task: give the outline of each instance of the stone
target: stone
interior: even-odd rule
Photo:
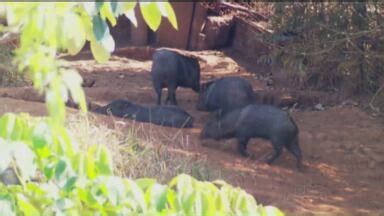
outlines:
[[[228,45],[229,45],[230,39],[230,34],[232,29],[234,25],[233,17],[229,16],[224,17],[220,16],[210,16],[206,18],[206,22],[204,28],[202,32],[205,36],[200,38],[205,40],[204,41],[204,47],[198,47],[201,49],[215,49],[224,47]]]
[[[316,104],[314,107],[315,110],[320,111],[324,111],[325,109],[323,105],[319,103],[320,104]]]

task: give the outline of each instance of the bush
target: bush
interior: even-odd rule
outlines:
[[[273,25],[275,30],[274,41],[278,42],[273,54],[277,61],[294,73],[302,86],[314,86],[319,89],[325,89],[338,88],[344,85],[353,93],[374,92],[381,86],[380,80],[383,76],[383,56],[384,51],[383,42],[383,27],[381,23],[384,6],[383,2],[362,2],[348,3],[330,2],[294,3],[274,3],[275,11],[273,18]]]
[[[64,129],[59,131],[53,130],[49,125],[47,118],[33,118],[26,114],[16,115],[9,113],[0,118],[0,127],[7,129],[0,132],[0,148],[2,149],[0,157],[1,173],[11,164],[20,184],[14,184],[17,182],[6,182],[11,185],[0,184],[0,200],[2,212],[11,215],[21,214],[28,215],[55,214],[84,215],[100,213],[104,215],[119,214],[143,214],[222,215],[250,215],[258,212],[262,215],[283,215],[280,211],[273,207],[258,205],[252,196],[238,188],[234,188],[222,181],[208,182],[200,182],[185,174],[180,175],[171,180],[168,185],[159,184],[153,179],[140,179],[134,180],[113,176],[113,167],[110,153],[104,145],[92,144],[81,150],[70,132]]]

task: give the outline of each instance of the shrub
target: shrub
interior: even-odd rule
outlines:
[[[273,25],[275,32],[273,39],[278,44],[275,48],[273,54],[276,60],[295,74],[302,85],[306,87],[314,86],[319,89],[327,89],[338,88],[344,85],[353,93],[370,92],[375,92],[381,85],[379,77],[383,78],[383,55],[384,51],[383,42],[383,27],[381,23],[384,4],[380,2],[357,2],[351,3],[331,2],[293,3],[281,2],[274,3],[275,11],[273,18]]]

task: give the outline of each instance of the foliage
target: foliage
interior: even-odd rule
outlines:
[[[8,25],[3,28],[4,32],[15,32],[20,34],[20,45],[15,51],[14,61],[20,72],[27,72],[36,89],[45,95],[50,117],[38,118],[23,114],[17,115],[10,113],[0,116],[0,174],[10,167],[20,183],[4,182],[0,183],[0,211],[7,215],[187,215],[283,215],[276,207],[258,205],[252,196],[223,182],[200,182],[187,175],[182,174],[176,177],[167,185],[162,185],[151,179],[141,179],[133,180],[115,176],[110,151],[103,145],[90,142],[87,149],[80,149],[76,139],[63,125],[65,118],[65,103],[70,97],[77,102],[82,110],[86,111],[85,95],[81,87],[82,79],[76,71],[69,68],[65,61],[57,59],[58,52],[79,53],[86,41],[90,41],[91,50],[96,60],[101,62],[107,61],[114,48],[114,41],[109,32],[107,22],[115,26],[117,16],[123,14],[135,23],[133,9],[137,2],[53,2],[49,3],[29,2],[20,3],[8,2],[0,5]],[[172,8],[168,2],[140,2],[140,8],[145,20],[154,31],[158,28],[161,16],[168,17],[172,25],[177,28],[175,16]]]
[[[285,67],[295,72],[302,84],[309,86],[316,86],[321,89],[328,88],[340,88],[343,83],[351,92],[376,91],[380,86],[380,77],[383,77],[383,57],[384,49],[382,45],[384,41],[383,35],[383,26],[381,22],[383,14],[384,3],[375,1],[373,2],[356,2],[352,3],[332,2],[291,3],[287,2],[274,3],[275,9],[275,14],[273,18],[273,26],[276,32],[273,38],[274,41],[278,41],[278,45],[274,51],[274,57]]]
[[[113,175],[111,156],[104,145],[93,144],[85,151],[77,148],[76,141],[71,139],[73,136],[67,130],[55,131],[49,125],[47,118],[32,118],[26,114],[16,115],[9,113],[0,118],[0,127],[5,129],[0,132],[0,148],[2,149],[0,157],[0,172],[3,172],[10,163],[21,183],[20,185],[8,185],[0,184],[0,196],[2,212],[7,212],[11,215],[39,215],[43,214],[86,215],[99,213],[102,215],[153,214],[157,213],[163,215],[175,214],[180,215],[256,215],[283,215],[279,210],[271,206],[264,207],[257,204],[253,197],[242,190],[231,186],[222,181],[208,182],[200,182],[189,176],[182,174],[176,177],[167,185],[161,185],[153,179],[138,179],[134,181],[129,179],[118,177]],[[36,181],[29,181],[32,177]]]

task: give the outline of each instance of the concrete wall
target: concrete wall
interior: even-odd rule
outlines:
[[[191,21],[193,12],[193,8],[194,2],[173,2],[171,3],[176,14],[178,25],[178,31],[173,28],[168,20],[163,18],[160,26],[156,34],[156,40],[155,45],[160,47],[165,46],[174,48],[187,49],[190,31]]]
[[[169,47],[183,49],[196,49],[198,41],[199,33],[206,17],[206,10],[199,2],[171,2],[171,3],[176,15],[178,24],[178,30],[175,30],[170,23],[167,18],[162,18],[161,24],[159,28],[155,33],[151,31],[146,24],[143,18],[138,5],[135,7],[135,12],[138,25],[136,28],[127,18],[123,17],[118,19],[118,23],[115,27],[111,29],[111,34],[115,38],[117,47],[122,47],[126,45],[141,46],[153,45],[157,47]]]
[[[235,18],[235,32],[232,47],[243,55],[246,59],[253,61],[257,61],[259,56],[264,55],[269,53],[269,48],[263,41],[262,35],[266,32],[260,27],[256,26],[252,23],[245,20],[241,18]]]

